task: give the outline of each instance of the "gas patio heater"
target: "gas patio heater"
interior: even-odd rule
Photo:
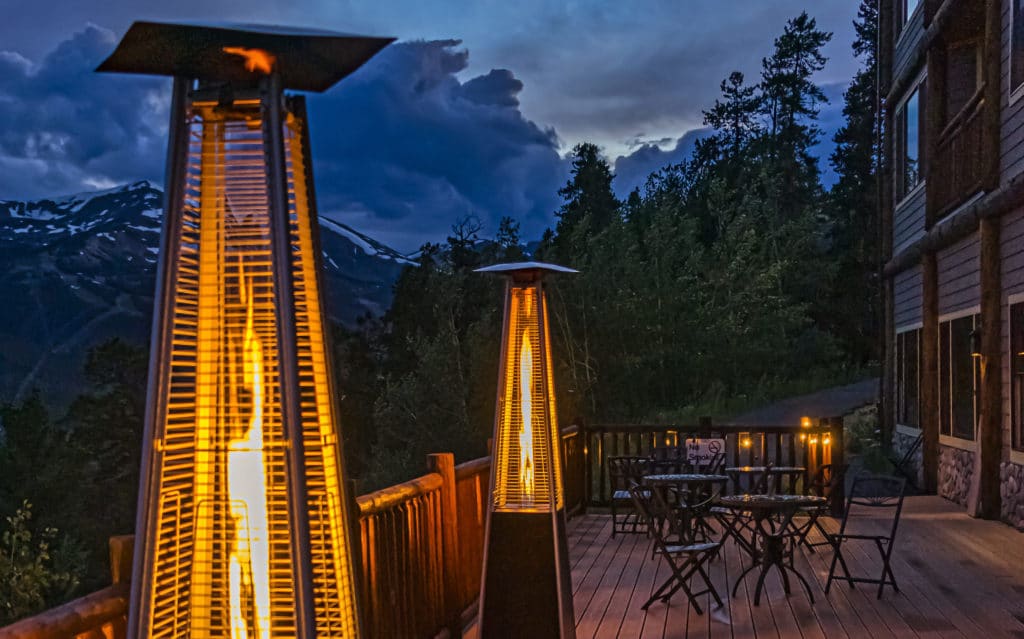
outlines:
[[[173,75],[163,226],[157,274],[135,550],[127,636],[133,639],[168,638],[212,639],[355,638],[361,635],[353,557],[356,550],[333,400],[320,289],[320,254],[304,97],[284,95],[284,88],[322,92],[365,62],[392,40],[316,32],[209,27],[136,22],[98,71]]]
[[[488,512],[480,602],[480,634],[483,639],[532,637],[538,639],[575,637],[572,595],[566,537],[560,441],[556,410],[544,280],[545,273],[576,273],[572,269],[545,263],[527,262],[484,267],[477,272],[502,274],[507,277],[491,474],[491,499]]]

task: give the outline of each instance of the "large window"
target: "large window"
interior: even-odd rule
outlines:
[[[896,337],[896,362],[895,371],[896,393],[896,420],[898,424],[915,427],[919,427],[919,356],[920,329],[899,332]]]
[[[1016,449],[1024,449],[1024,301],[1010,305],[1010,371],[1012,445]]]
[[[1020,88],[1024,83],[1024,0],[1011,0],[1012,10],[1012,31],[1011,36],[1010,84],[1011,93]]]
[[[978,359],[972,356],[972,334],[978,323],[979,315],[971,315],[940,323],[939,366],[940,434],[970,440],[974,440],[977,412],[977,391],[980,373]]]
[[[923,154],[924,146],[922,133],[923,129],[922,122],[923,111],[922,106],[924,91],[924,83],[922,80],[913,90],[906,100],[898,106],[895,116],[895,173],[896,201],[900,201],[922,181]]]

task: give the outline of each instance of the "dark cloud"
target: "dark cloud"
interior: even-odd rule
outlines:
[[[55,48],[37,66],[11,51],[0,54],[0,185],[0,197],[50,195],[67,190],[78,190],[160,176],[164,161],[168,83],[146,78],[120,78],[92,73],[93,69],[112,49],[116,42],[112,32],[93,26],[89,26]]]
[[[316,177],[322,211],[408,251],[426,240],[442,240],[456,219],[474,214],[484,222],[486,233],[496,232],[501,215],[509,215],[521,222],[524,236],[531,240],[550,225],[559,187],[567,177],[567,163],[559,157],[556,133],[528,121],[519,110],[517,96],[524,86],[509,70],[498,69],[463,82],[455,76],[467,68],[468,52],[453,40],[393,44],[350,78],[326,94],[309,96]],[[92,70],[117,44],[111,32],[91,26],[62,43],[37,66],[11,52],[0,54],[0,199],[55,195],[146,178],[161,181],[164,161],[169,84],[164,79],[96,74]]]
[[[535,238],[551,223],[551,215],[557,204],[557,190],[567,177],[567,163],[559,157],[557,135],[525,118],[517,106],[522,83],[508,70],[499,69],[462,82],[455,75],[467,68],[467,51],[458,48],[457,40],[399,43],[384,50],[363,69],[326,95],[310,97],[315,166],[320,187],[322,210],[406,249],[425,239],[442,238],[457,218],[475,214],[485,223],[485,232],[495,232],[501,216],[507,215],[521,221],[524,237]]]

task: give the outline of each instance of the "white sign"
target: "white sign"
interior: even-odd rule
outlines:
[[[717,454],[725,452],[725,439],[715,438],[691,438],[686,440],[687,460],[690,465],[697,466],[707,466]]]

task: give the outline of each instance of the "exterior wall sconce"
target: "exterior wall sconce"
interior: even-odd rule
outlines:
[[[979,358],[982,356],[981,326],[977,325],[970,333],[970,348],[972,357]]]
[[[497,273],[507,276],[502,344],[499,369],[491,476],[491,501],[488,510],[480,600],[480,636],[484,639],[575,639],[575,626],[565,524],[560,435],[558,428],[546,298],[543,278],[546,273],[576,273],[571,269],[544,263],[528,262],[485,267],[477,272]]]

